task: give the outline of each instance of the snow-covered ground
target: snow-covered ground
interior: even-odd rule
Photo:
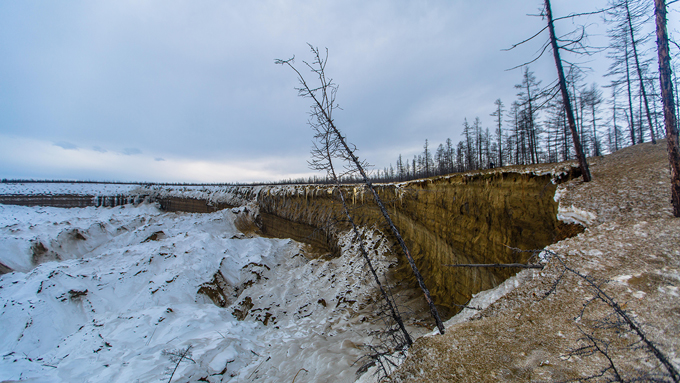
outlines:
[[[141,186],[137,184],[117,184],[95,183],[80,183],[60,182],[56,183],[46,182],[8,183],[0,183],[0,195],[86,195],[103,196],[124,195]]]
[[[303,245],[294,241],[243,235],[233,224],[235,213],[227,209],[210,214],[164,213],[151,204],[105,208],[77,208],[69,209],[0,205],[0,262],[16,271],[0,276],[0,381],[65,382],[167,382],[175,365],[166,353],[191,347],[191,359],[181,361],[172,381],[249,382],[302,381],[355,381],[362,344],[371,342],[370,332],[379,328],[371,316],[375,291],[360,257],[352,251],[348,238],[344,239],[343,255],[335,259],[315,259],[306,253]],[[217,305],[205,295],[197,293],[201,286],[216,280],[217,273],[227,295],[224,308]],[[377,264],[383,272],[390,262]]]

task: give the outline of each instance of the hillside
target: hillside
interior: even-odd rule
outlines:
[[[671,379],[662,376],[668,372],[613,310],[597,298],[598,294],[586,280],[565,269],[567,267],[589,277],[632,318],[649,340],[668,357],[677,370],[680,364],[680,220],[671,215],[669,175],[664,140],[657,145],[643,144],[627,148],[608,156],[590,159],[593,182],[584,183],[577,179],[558,186],[560,212],[585,211],[587,229],[583,233],[547,247],[560,258],[551,258],[543,270],[524,270],[510,282],[518,287],[482,310],[464,310],[476,312],[468,321],[450,320],[446,335],[423,337],[416,342],[407,359],[391,377],[394,382],[414,382],[581,381],[590,377],[597,381],[608,381],[618,374],[625,380]]]

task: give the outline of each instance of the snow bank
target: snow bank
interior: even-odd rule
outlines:
[[[496,287],[491,289],[485,290],[473,295],[472,299],[468,302],[467,307],[444,323],[446,328],[453,326],[456,324],[465,322],[475,315],[495,302],[527,281],[534,278],[536,271],[533,269],[525,269],[512,276]],[[431,335],[439,334],[436,329]]]
[[[54,183],[31,183],[0,183],[0,195],[90,195],[101,196],[124,195],[128,194],[134,189],[138,188],[141,185],[135,184],[115,184],[93,183],[70,183],[66,182]]]
[[[335,259],[308,259],[301,244],[294,241],[243,236],[233,225],[234,213],[228,209],[209,214],[163,213],[151,204],[133,207],[66,209],[11,206],[0,206],[0,258],[18,271],[0,276],[0,381],[25,379],[54,382],[157,382],[168,380],[168,369],[175,366],[163,352],[191,347],[193,361],[182,361],[172,381],[195,381],[202,378],[210,382],[291,381],[298,374],[297,381],[327,381],[350,382],[356,379],[354,362],[362,355],[362,345],[371,341],[370,334],[381,326],[370,318],[375,289],[348,236],[342,238],[343,256]],[[229,303],[224,308],[214,304],[208,296],[196,292],[212,280],[220,273]],[[45,257],[35,259],[32,243],[42,242]],[[381,248],[378,236],[370,246]],[[389,267],[391,262],[381,262],[380,269]],[[234,316],[238,309],[243,315],[241,321]]]

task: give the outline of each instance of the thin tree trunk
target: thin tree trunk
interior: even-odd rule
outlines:
[[[597,136],[596,121],[595,107],[595,103],[593,102],[591,106],[591,110],[593,119],[593,142],[594,152],[595,156],[601,156],[599,144]]]
[[[652,88],[652,110],[654,110],[653,117],[654,115],[654,124],[655,128],[654,131],[655,137],[663,138],[662,137],[658,120],[658,110],[656,102],[657,97],[655,88],[654,83],[651,79],[650,84]]]
[[[311,98],[318,108],[319,118],[324,120],[324,124],[340,143],[341,147],[344,152],[343,156],[354,164],[359,172],[365,184],[371,192],[377,205],[396,238],[404,253],[413,271],[415,277],[423,293],[432,315],[441,334],[445,334],[445,329],[436,307],[433,301],[422,277],[409,250],[381,200],[374,188],[361,163],[347,143],[344,137],[336,127],[327,109],[326,105],[322,104],[315,95],[313,90],[308,86],[300,72],[289,61],[277,60],[277,63],[287,65],[296,72],[304,88],[299,88],[300,94]],[[318,51],[312,48],[316,55],[321,69],[319,70],[313,70],[320,76],[322,83],[322,87],[327,86],[325,75],[323,72],[324,63],[318,56]],[[324,103],[330,102],[326,97]]]
[[[675,113],[675,107],[673,97],[673,85],[671,81],[671,72],[667,30],[666,29],[666,7],[665,0],[655,0],[656,26],[660,80],[660,85],[664,109],[664,118],[666,129],[667,148],[671,175],[671,199],[673,207],[674,217],[680,217],[680,151],[678,139],[677,117]]]
[[[614,135],[615,151],[617,151],[619,150],[618,141],[618,132],[616,122],[616,100],[614,96],[613,115]]]
[[[532,268],[543,269],[543,265],[533,264],[512,263],[510,264],[448,264],[442,265],[448,267],[455,267],[476,268]]]
[[[502,113],[500,100],[499,98],[498,110],[497,108],[498,118],[498,153],[499,167],[503,167],[503,162],[502,141]]]
[[[631,141],[632,146],[637,144],[636,139],[635,129],[634,122],[634,116],[632,98],[631,83],[630,76],[628,46],[628,40],[624,38],[625,52],[624,51],[626,66],[626,75],[627,91],[629,106],[629,125]]]
[[[535,164],[536,162],[534,154],[534,149],[535,143],[533,142],[534,136],[533,108],[528,75],[527,73],[527,79],[526,83],[527,87],[528,116],[528,128],[527,130],[529,142],[529,149],[530,151],[532,164]],[[528,67],[526,70],[528,71]]]
[[[628,0],[626,0],[625,5],[626,5],[627,19],[631,40],[635,61],[637,71],[642,95],[644,100],[644,104],[647,118],[650,129],[651,140],[653,144],[656,144],[656,140],[654,137],[653,127],[647,94],[644,86],[644,82],[643,78],[636,45],[630,12],[628,4]]]
[[[381,293],[388,306],[392,317],[397,323],[404,336],[406,342],[409,347],[413,344],[412,338],[410,336],[397,309],[396,304],[391,298],[384,288],[374,268],[366,250],[355,222],[349,212],[349,209],[346,203],[343,192],[341,190],[339,181],[333,171],[333,177],[335,180],[336,188],[339,192],[345,214],[352,226],[353,232],[359,243],[360,247],[360,251],[375,281],[378,286]]]
[[[644,136],[642,120],[643,118],[643,104],[642,89],[640,89],[639,100],[639,119],[638,117],[639,122],[638,131],[639,143],[643,143],[644,141]]]
[[[545,0],[545,5],[548,22],[548,26],[556,67],[559,79],[559,84],[564,104],[568,122],[572,135],[575,150],[584,182],[588,182],[591,180],[591,176],[586,158],[583,152],[575,125],[574,116],[568,92],[562,64],[555,34],[551,9],[550,0]]]

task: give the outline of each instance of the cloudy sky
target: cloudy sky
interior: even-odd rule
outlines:
[[[537,13],[542,0],[339,1],[272,0],[254,1],[26,1],[0,1],[0,178],[69,179],[135,181],[205,182],[264,181],[313,175],[306,165],[313,135],[306,124],[309,101],[297,97],[295,73],[273,62],[278,58],[311,59],[306,42],[330,50],[327,72],[339,84],[337,124],[360,150],[359,155],[381,168],[395,162],[398,153],[410,158],[421,151],[425,139],[435,146],[449,137],[458,142],[464,118],[480,117],[484,126],[491,126],[494,99],[501,98],[508,106],[515,98],[514,84],[520,82],[520,70],[505,71],[533,57],[541,40],[507,53],[502,50],[540,30],[545,21],[528,15]],[[605,0],[554,0],[554,15],[590,11],[605,4]],[[530,67],[545,84],[555,77],[550,55]],[[604,26],[596,16],[582,21],[591,24],[592,42],[603,43]],[[609,65],[603,55],[592,57],[588,65],[599,71]],[[574,27],[570,20],[557,26],[564,32]]]

